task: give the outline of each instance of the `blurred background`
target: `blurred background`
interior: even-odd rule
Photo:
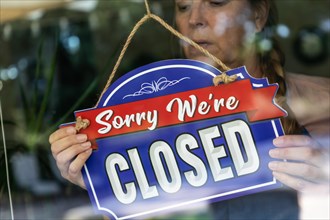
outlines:
[[[11,215],[5,163],[4,146],[7,150],[11,193],[15,219],[103,219],[103,217],[94,214],[86,191],[68,182],[61,177],[51,155],[48,137],[61,123],[74,121],[73,112],[80,109],[90,108],[95,105],[124,44],[128,35],[135,24],[146,12],[143,0],[0,0],[0,93],[5,139],[1,134],[0,143],[0,219],[10,219]],[[286,54],[286,70],[293,72],[319,76],[330,77],[329,43],[330,21],[330,0],[277,0],[280,20],[275,32]],[[148,21],[139,30],[128,49],[116,75],[117,78],[129,71],[142,65],[156,61],[180,57],[177,39],[155,21]],[[173,10],[170,0],[149,0],[151,11],[173,25]],[[170,218],[202,219],[208,217],[206,206],[187,213],[176,213]],[[156,219],[168,218],[168,216],[160,216]]]

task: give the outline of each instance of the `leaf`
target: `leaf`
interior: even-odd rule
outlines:
[[[31,109],[32,114],[31,117],[32,117],[30,121],[31,122],[28,127],[29,130],[33,130],[35,128],[35,124],[34,123],[36,119],[37,115],[37,108],[38,102],[37,104],[38,94],[38,83],[40,79],[41,65],[42,61],[43,49],[44,42],[43,37],[38,47],[37,56],[36,70],[35,71],[33,87],[32,99],[31,104],[32,102]]]
[[[45,135],[49,135],[49,133],[56,129],[57,126],[65,122],[66,119],[72,114],[85,99],[97,86],[100,79],[100,77],[96,77],[88,87],[85,91],[70,109],[56,122],[54,126],[50,127],[45,133]]]
[[[98,74],[96,78],[90,83],[88,87],[80,97],[62,117],[57,121],[50,128],[40,135],[40,139],[43,139],[50,135],[50,133],[57,129],[59,125],[64,123],[71,114],[75,111],[76,111],[79,106],[85,99],[97,86],[101,78],[108,75],[110,70],[110,67],[113,66],[114,62],[113,57],[114,57],[116,53],[117,55],[121,49],[121,45],[118,45],[118,46],[114,51],[109,57],[102,71],[101,70],[102,74]]]
[[[40,108],[38,114],[35,127],[34,128],[34,133],[39,133],[41,128],[44,117],[49,100],[53,84],[55,73],[57,61],[57,49],[58,47],[56,42],[55,48],[56,48],[51,60],[51,65],[47,72],[48,72],[47,82],[45,94],[44,94]]]
[[[24,115],[25,123],[26,127],[29,127],[29,122],[30,120],[34,120],[34,116],[32,110],[32,108],[30,107],[28,99],[26,94],[27,94],[24,89],[23,83],[19,79],[19,89],[22,101]]]

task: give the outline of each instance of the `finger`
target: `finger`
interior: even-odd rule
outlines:
[[[53,154],[53,155],[55,158],[57,154],[70,147],[73,145],[79,144],[83,143],[87,141],[87,135],[85,134],[76,134],[78,135],[73,135],[67,136],[63,138],[58,140],[51,145],[51,150]]]
[[[319,181],[323,179],[324,179],[323,171],[321,169],[311,165],[303,163],[282,162],[278,161],[273,161],[268,164],[268,167],[273,171],[283,173],[284,173],[302,178],[312,181]]]
[[[313,188],[317,185],[305,180],[288,175],[288,174],[276,172],[273,172],[273,176],[279,181],[288,186],[296,190],[303,192]]]
[[[86,161],[90,156],[92,152],[92,149],[89,149],[83,152],[78,155],[77,156],[71,163],[69,168],[69,172],[70,176],[75,176],[79,173],[80,173],[82,168]]]
[[[302,135],[285,135],[276,138],[273,140],[273,144],[277,147],[295,147],[308,146],[312,146],[312,147],[316,146],[316,142],[309,137],[310,136]]]
[[[50,135],[49,139],[49,143],[52,144],[56,141],[65,137],[69,135],[72,135],[77,133],[76,129],[72,126],[68,126],[68,127],[61,128],[57,130],[53,133]]]
[[[74,182],[74,183],[78,184],[82,187],[85,188],[84,184],[83,184],[81,171],[88,158],[89,158],[92,153],[92,149],[89,149],[79,154],[71,163],[69,167],[68,172],[69,180],[73,180]]]
[[[56,161],[58,167],[63,174],[62,176],[66,178],[67,176],[68,169],[69,165],[74,158],[80,153],[85,151],[90,148],[90,142],[86,142],[81,144],[72,145],[68,148],[60,152],[56,155],[54,155],[54,157]]]
[[[62,166],[64,167],[76,158],[79,154],[84,152],[90,148],[91,148],[91,142],[88,142],[90,141],[79,144],[73,145],[61,152],[57,155],[55,159],[56,159],[58,166]]]
[[[273,158],[287,160],[293,160],[300,161],[312,164],[316,166],[319,166],[322,161],[323,161],[321,157],[322,156],[321,152],[317,149],[310,147],[287,147],[285,148],[278,148],[272,149],[269,151],[269,155]]]

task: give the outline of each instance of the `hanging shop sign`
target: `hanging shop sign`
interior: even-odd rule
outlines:
[[[279,118],[287,115],[273,100],[278,88],[278,84],[269,84],[266,78],[258,79],[252,78],[243,67],[227,71],[228,75],[238,75],[237,80],[233,83],[214,86],[212,80],[220,71],[204,63],[190,60],[167,60],[150,64],[129,72],[110,86],[102,96],[98,105],[94,108],[75,112],[75,117],[90,121],[90,126],[79,132],[87,134],[95,149],[83,168],[83,176],[94,208],[116,219],[128,219],[161,212],[201,202],[219,201],[276,188],[281,186],[274,178],[267,165],[271,160],[268,151],[273,148],[272,139],[284,134]]]

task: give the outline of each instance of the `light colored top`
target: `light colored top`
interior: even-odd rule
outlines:
[[[305,128],[313,138],[318,140],[324,147],[329,147],[330,129],[330,78],[322,77],[311,76],[299,74],[288,73],[286,77],[287,89],[287,100],[288,104],[292,110],[299,124],[305,127]]]

